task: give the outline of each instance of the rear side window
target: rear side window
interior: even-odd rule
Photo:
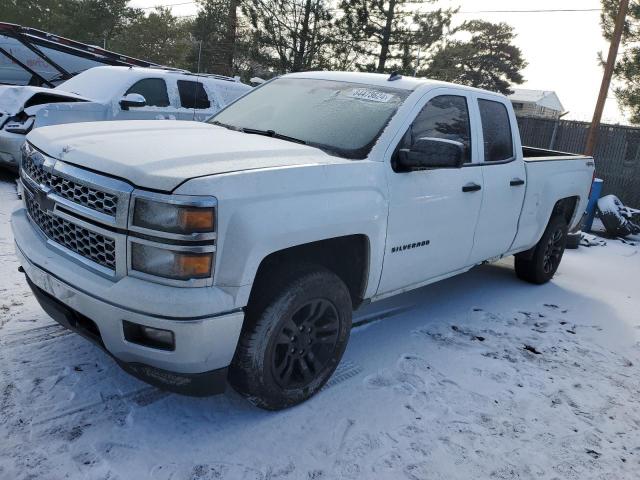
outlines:
[[[166,107],[170,105],[166,84],[164,80],[159,78],[150,78],[148,79],[144,79],[137,82],[127,90],[126,94],[133,93],[142,95],[145,99],[148,106]]]
[[[211,104],[208,98],[206,91],[201,83],[192,81],[178,80],[177,82],[181,105],[185,108],[196,109],[209,109]]]
[[[513,157],[513,147],[511,126],[507,109],[505,105],[498,102],[480,99],[479,104],[484,140],[484,158],[485,162],[495,162],[509,160]]]
[[[471,162],[471,141],[469,115],[466,98],[461,96],[444,95],[433,98],[425,105],[412,124],[408,136],[404,140],[405,147],[411,148],[416,141],[422,138],[436,138],[457,141],[464,145],[463,162],[467,163]]]

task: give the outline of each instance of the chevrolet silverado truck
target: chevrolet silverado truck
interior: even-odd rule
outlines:
[[[298,404],[320,390],[339,363],[349,337],[353,311],[364,304],[450,277],[483,263],[514,254],[516,276],[537,285],[550,281],[561,262],[568,230],[578,224],[586,205],[594,170],[593,158],[522,147],[511,103],[503,95],[461,86],[396,75],[326,72],[289,74],[265,83],[203,123],[158,121],[84,123],[39,128],[28,135],[19,172],[24,188],[24,205],[11,216],[17,254],[27,281],[45,311],[58,322],[97,343],[128,372],[156,386],[184,394],[205,395],[222,392],[227,382],[256,406],[276,410]]]

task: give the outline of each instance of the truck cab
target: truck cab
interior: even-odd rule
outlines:
[[[12,221],[19,259],[34,294],[55,320],[98,343],[127,371],[155,385],[185,394],[202,395],[221,392],[227,381],[254,404],[267,409],[279,409],[302,402],[321,389],[339,363],[349,337],[352,311],[362,305],[466,271],[479,264],[515,254],[515,271],[521,279],[538,284],[551,280],[561,261],[568,230],[578,225],[586,204],[594,166],[592,158],[522,148],[512,105],[502,95],[462,86],[407,77],[341,72],[306,72],[284,76],[265,83],[203,123],[150,121],[86,123],[39,128],[28,135],[21,168],[26,207],[15,212]]]

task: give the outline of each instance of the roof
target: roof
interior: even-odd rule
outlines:
[[[498,93],[457,84],[422,78],[401,75],[396,80],[389,80],[390,74],[351,72],[317,71],[311,72],[302,72],[287,74],[286,77],[295,78],[310,78],[357,83],[409,90],[416,90],[419,88],[427,86],[432,87],[448,87],[463,88],[467,90],[491,94],[498,96],[503,96]]]
[[[213,74],[204,73],[200,74],[193,73],[186,70],[164,68],[160,67],[141,67],[133,66],[129,67],[125,66],[98,66],[93,68],[93,70],[103,72],[108,71],[112,73],[110,74],[138,78],[148,77],[150,74],[160,76],[174,76],[178,75],[185,76],[196,76],[202,79],[207,78],[205,79],[221,80],[240,83],[236,78]]]
[[[564,109],[557,94],[553,91],[522,89],[514,89],[514,93],[507,97],[513,102],[532,103],[554,110],[562,112]]]
[[[88,69],[59,85],[55,88],[62,91],[75,93],[84,97],[99,101],[109,101],[122,90],[124,85],[130,85],[135,81],[152,77],[159,78],[178,77],[184,79],[197,78],[189,72],[154,68],[113,66],[101,66]],[[252,87],[233,80],[221,79],[202,75],[198,77],[199,81],[205,84],[215,83],[221,88],[234,90],[241,89],[248,90]]]

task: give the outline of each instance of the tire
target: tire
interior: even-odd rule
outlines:
[[[519,279],[535,284],[543,284],[551,280],[559,267],[566,246],[568,230],[566,221],[563,217],[555,216],[550,220],[548,225],[539,242],[529,251],[516,254],[515,259],[515,272]]]
[[[318,392],[331,376],[339,363],[346,347],[350,333],[352,318],[352,304],[350,294],[344,282],[332,272],[320,266],[307,265],[298,268],[294,271],[275,271],[268,282],[263,282],[261,288],[247,311],[247,316],[229,373],[229,381],[234,389],[256,406],[269,410],[278,410],[299,404]]]

